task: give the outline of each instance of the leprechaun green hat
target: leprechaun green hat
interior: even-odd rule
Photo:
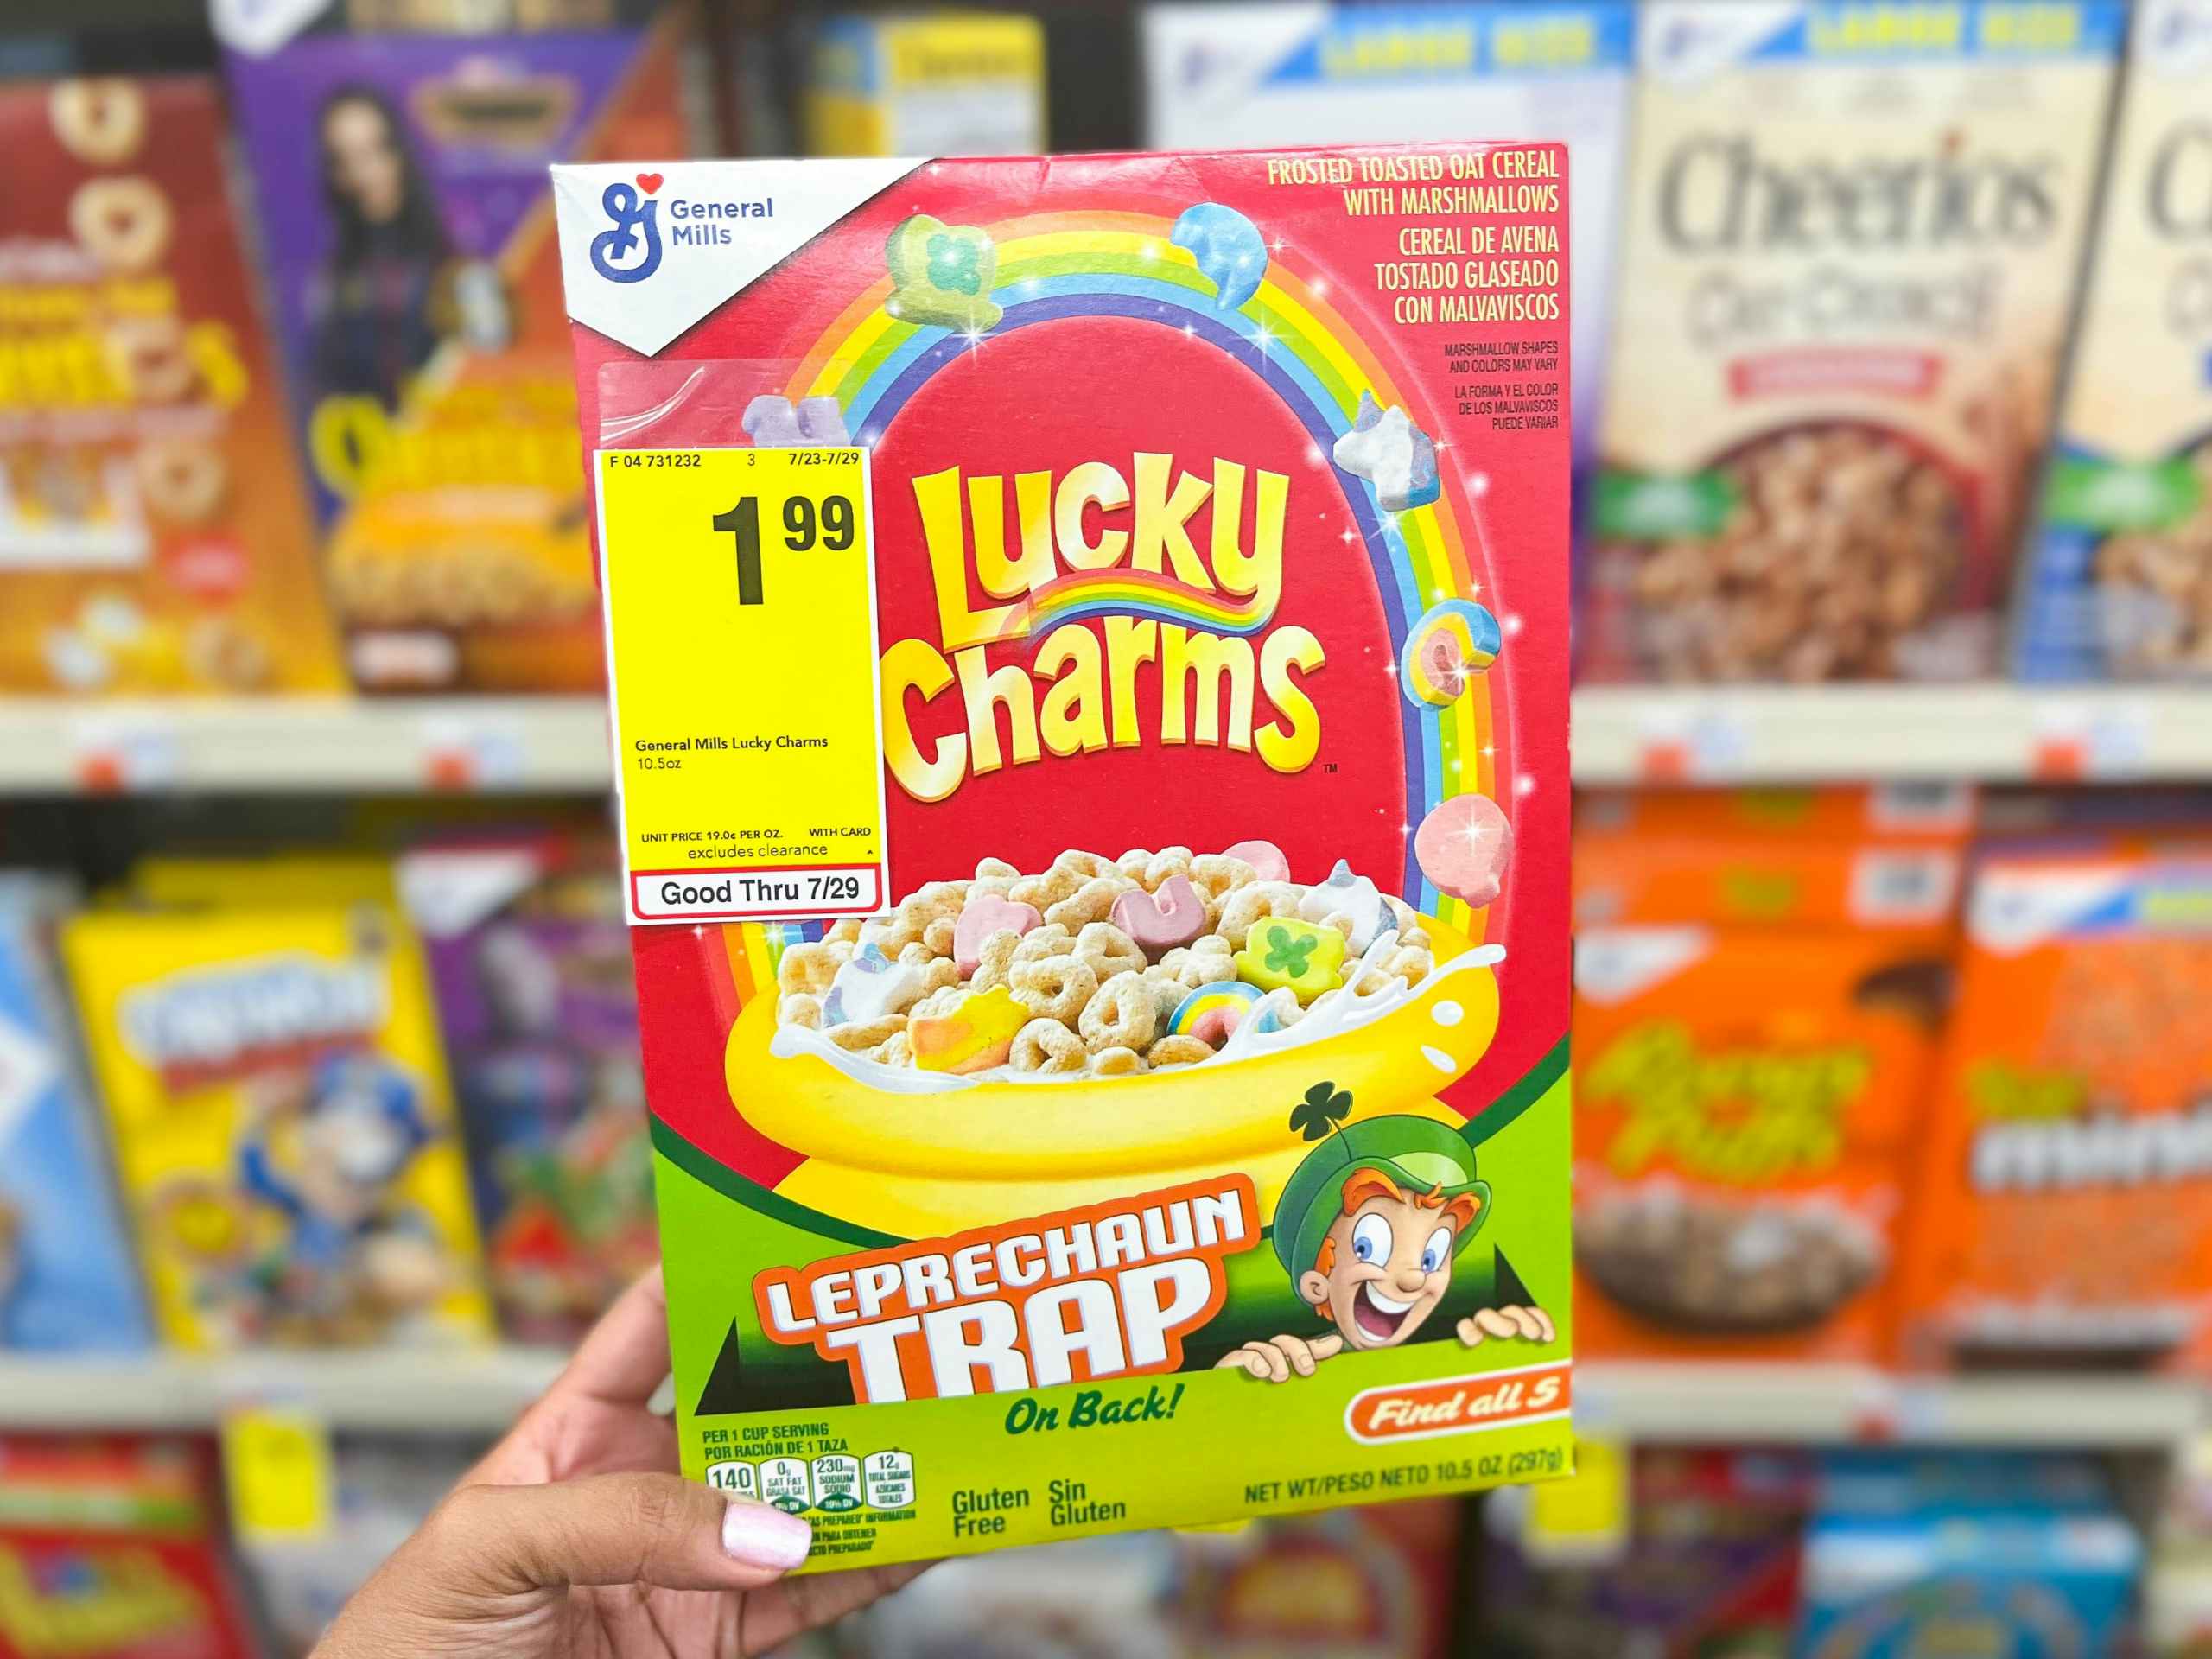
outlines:
[[[1445,1199],[1471,1192],[1478,1201],[1472,1221],[1458,1233],[1452,1253],[1461,1251],[1487,1219],[1491,1198],[1488,1183],[1476,1179],[1476,1154],[1461,1135],[1442,1122],[1408,1116],[1386,1116],[1357,1122],[1326,1135],[1299,1165],[1286,1185],[1274,1212],[1273,1235],[1276,1252],[1294,1281],[1316,1264],[1326,1232],[1341,1214],[1344,1185],[1355,1172],[1364,1167],[1380,1172],[1410,1196],[1439,1190]]]

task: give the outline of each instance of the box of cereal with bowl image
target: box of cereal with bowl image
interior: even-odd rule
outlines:
[[[1641,9],[1636,148],[1627,187],[1621,304],[1589,518],[1583,670],[1595,679],[1694,681],[1970,680],[1998,671],[2005,582],[2044,442],[2093,201],[2126,7],[2103,0],[2050,3],[1739,4],[1728,0],[1666,0]]]
[[[1001,160],[681,163],[554,169],[613,662],[625,857],[685,1472],[812,1518],[816,1564],[846,1566],[1538,1479],[1571,1468],[1567,1034],[1567,176],[1560,145],[1465,144]]]

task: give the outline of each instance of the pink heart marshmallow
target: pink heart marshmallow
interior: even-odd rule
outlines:
[[[1291,880],[1287,855],[1272,842],[1262,839],[1252,839],[1237,842],[1225,849],[1225,855],[1241,860],[1253,867],[1262,881],[1287,881]]]
[[[1028,904],[1014,902],[995,894],[985,894],[967,902],[955,924],[954,957],[963,978],[973,975],[980,964],[980,950],[986,939],[995,932],[1009,930],[1021,935],[1040,925],[1043,918],[1037,908]]]

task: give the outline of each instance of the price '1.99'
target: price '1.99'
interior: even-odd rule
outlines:
[[[853,499],[844,495],[828,495],[818,504],[806,496],[786,497],[782,510],[785,545],[793,552],[806,552],[818,546],[836,553],[849,550],[855,544],[856,518]],[[734,543],[740,604],[763,604],[759,498],[747,495],[711,520],[713,530],[732,535]]]

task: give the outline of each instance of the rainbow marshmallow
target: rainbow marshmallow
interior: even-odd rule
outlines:
[[[1274,1030],[1281,1027],[1274,1008],[1267,1008],[1255,1015],[1250,1012],[1268,995],[1262,988],[1241,980],[1211,982],[1192,991],[1178,1004],[1167,1024],[1170,1034],[1194,1035],[1218,1047],[1249,1018],[1256,1019],[1255,1031]]]
[[[1503,648],[1502,629],[1488,608],[1469,601],[1453,599],[1442,601],[1426,612],[1411,628],[1400,652],[1401,683],[1406,696],[1418,706],[1446,707],[1463,696],[1475,676],[1489,669]]]

